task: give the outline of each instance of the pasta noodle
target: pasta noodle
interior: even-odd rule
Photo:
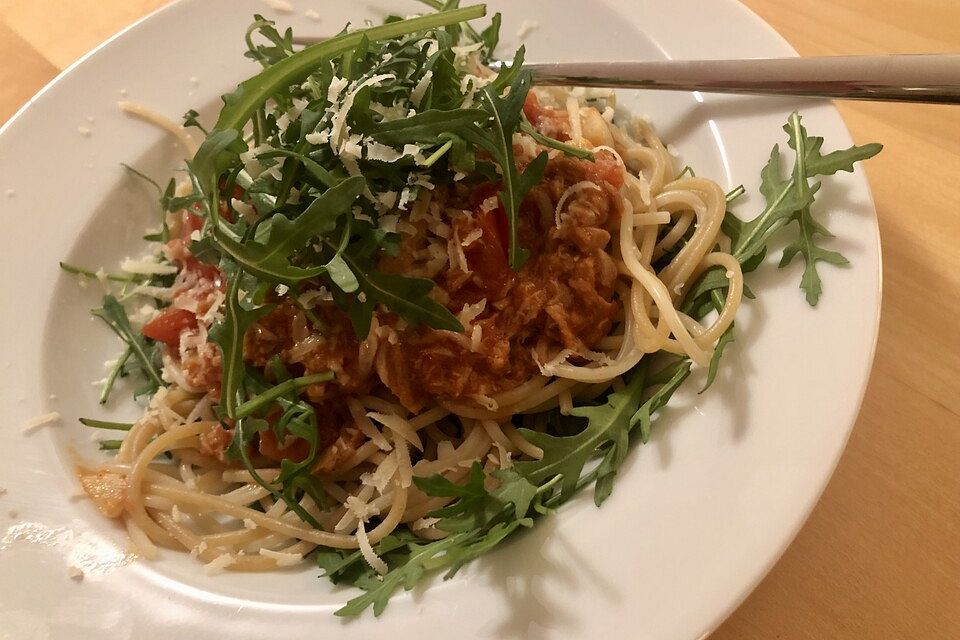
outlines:
[[[649,354],[661,351],[686,355],[701,366],[708,363],[715,343],[732,322],[742,298],[743,280],[738,261],[718,248],[726,197],[718,185],[703,178],[670,178],[676,175],[673,159],[648,123],[638,119],[626,126],[615,125],[573,93],[550,88],[540,95],[561,105],[570,121],[571,145],[614,156],[623,178],[619,194],[622,206],[610,256],[618,271],[615,298],[619,310],[608,335],[597,343],[595,351],[578,353],[546,346],[536,354],[542,373],[504,392],[471,400],[436,400],[414,415],[387,392],[346,397],[347,413],[363,440],[331,470],[315,474],[334,504],[321,504],[305,493],[298,505],[321,525],[313,529],[247,472],[208,454],[202,443],[221,427],[209,400],[194,390],[175,383],[157,393],[120,448],[113,461],[80,474],[120,483],[125,488],[121,514],[133,543],[144,558],[156,557],[158,546],[187,549],[212,571],[259,571],[291,566],[317,546],[358,550],[380,574],[388,569],[372,548],[401,524],[427,541],[447,536],[427,515],[455,499],[425,496],[411,480],[437,473],[454,482],[463,480],[474,462],[507,469],[517,459],[538,459],[544,452],[525,438],[512,419],[519,414],[532,416],[556,407],[568,414],[575,399],[595,398],[611,388],[623,388],[621,377]],[[724,307],[706,327],[679,310],[689,286],[712,266],[724,268],[728,282]],[[360,344],[358,356],[366,371],[374,366],[375,356],[396,329],[375,324],[368,339]],[[570,186],[557,203],[537,203],[561,227],[571,195],[601,188],[596,182],[582,181]],[[438,204],[427,191],[414,205],[414,222]],[[264,483],[275,484],[283,471],[261,463],[255,472]],[[447,231],[458,251],[449,260],[464,261],[461,239]],[[673,258],[657,271],[653,264],[672,252]],[[88,491],[106,513],[100,493]],[[126,105],[127,110],[142,116],[149,113]],[[470,321],[483,310],[483,303],[471,312]],[[171,129],[183,139],[181,127]],[[439,259],[447,260],[445,247]]]

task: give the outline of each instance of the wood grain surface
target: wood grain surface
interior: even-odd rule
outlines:
[[[857,143],[883,141],[886,150],[865,168],[876,198],[884,255],[884,303],[877,356],[863,408],[839,467],[810,519],[778,564],[749,598],[712,636],[715,640],[960,638],[960,332],[955,327],[960,318],[960,107],[846,103],[839,107]],[[743,0],[804,55],[934,52],[960,52],[960,0]],[[108,36],[162,4],[165,0],[0,0],[0,122],[6,119],[54,75]]]

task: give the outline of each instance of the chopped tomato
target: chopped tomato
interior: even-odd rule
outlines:
[[[191,256],[187,260],[184,266],[186,270],[196,272],[200,278],[210,281],[221,291],[225,291],[225,280],[221,271],[217,266],[202,262]]]
[[[461,239],[478,229],[483,233],[463,249],[467,264],[472,273],[475,284],[483,290],[485,295],[496,295],[510,279],[512,274],[507,258],[507,232],[503,209],[499,207],[489,211],[476,211],[472,218],[463,218],[464,222],[459,224],[458,234]]]
[[[542,105],[536,95],[531,92],[527,96],[523,108],[524,115],[531,124],[542,134],[563,141],[569,140],[569,119],[567,113]]]
[[[499,192],[502,186],[498,183],[483,183],[471,194],[471,200],[479,227],[484,230],[486,236],[489,232],[489,237],[496,237],[503,251],[504,258],[509,254],[509,223],[505,211],[499,201]],[[485,212],[481,210],[482,204],[492,197],[498,198],[497,207],[491,211]],[[485,218],[491,218],[491,213],[494,221],[494,227],[488,231],[486,227],[490,227],[490,221]]]
[[[595,160],[592,162],[588,161],[584,161],[584,168],[586,176],[592,181],[598,183],[605,181],[617,189],[623,185],[623,171],[616,157],[612,154],[604,150],[595,153]]]
[[[181,229],[180,237],[185,241],[189,241],[193,232],[201,230],[203,225],[203,219],[198,215],[188,210],[183,210],[183,223]]]
[[[295,462],[301,462],[306,459],[310,451],[310,445],[306,440],[299,438],[287,438],[287,446],[281,447],[275,434],[269,430],[265,430],[259,433],[259,450],[262,455],[274,461],[280,461],[284,459],[289,459]]]
[[[144,336],[166,344],[173,349],[178,348],[181,334],[184,330],[197,328],[198,322],[195,314],[188,310],[176,308],[168,308],[161,311],[159,315],[144,326],[141,331]]]

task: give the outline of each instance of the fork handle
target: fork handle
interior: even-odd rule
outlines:
[[[533,83],[541,85],[581,86],[720,93],[778,95],[860,100],[960,104],[960,54],[911,54],[905,55],[855,56],[728,60],[544,63],[523,65],[533,71]]]

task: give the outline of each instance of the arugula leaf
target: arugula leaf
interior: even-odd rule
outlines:
[[[361,176],[347,179],[326,191],[312,202],[303,213],[292,221],[278,212],[259,226],[257,236],[246,242],[238,242],[222,232],[214,231],[214,237],[224,252],[249,272],[264,280],[291,285],[318,276],[326,271],[326,265],[309,268],[295,267],[290,261],[293,254],[304,247],[311,239],[333,231],[336,226],[337,219],[349,210],[350,206],[362,192],[365,184]]]
[[[343,258],[356,278],[359,290],[366,296],[367,303],[363,303],[362,313],[373,312],[372,302],[383,304],[413,326],[424,324],[432,328],[462,333],[464,329],[462,324],[451,312],[428,296],[434,285],[433,281],[421,278],[415,278],[383,273],[364,269],[348,254],[344,253]],[[357,331],[358,339],[364,339],[369,329],[369,319],[359,324],[368,328],[366,332]],[[355,330],[358,324],[354,322]]]
[[[592,151],[566,144],[542,134],[534,128],[532,124],[524,118],[520,123],[520,131],[530,136],[538,143],[544,146],[562,151],[566,155],[580,159],[584,159],[594,161],[595,155]]]
[[[209,332],[210,340],[219,345],[221,352],[222,373],[221,392],[221,404],[227,416],[231,418],[237,418],[238,398],[245,372],[243,360],[243,338],[250,326],[270,310],[269,306],[246,308],[240,301],[240,286],[243,273],[239,266],[230,261],[224,261],[221,267],[228,284],[223,319],[212,326]]]
[[[73,265],[65,262],[59,262],[60,268],[65,272],[94,279],[98,278],[97,272],[92,270]],[[107,273],[102,276],[108,280],[127,283],[145,279],[145,276],[139,276],[135,274],[119,274]]]
[[[643,403],[629,420],[629,428],[632,429],[639,425],[641,442],[647,443],[652,431],[652,416],[660,409],[665,406],[674,393],[689,375],[691,370],[690,360],[682,359],[656,373],[649,381],[651,386],[661,385],[659,389],[647,400]]]
[[[789,137],[789,146],[797,153],[793,176],[796,190],[803,195],[809,190],[808,176],[819,175],[832,175],[838,171],[852,172],[854,163],[872,157],[883,148],[879,145],[868,145],[864,147],[856,147],[822,156],[820,152],[824,138],[808,136],[798,113],[794,112],[784,128]],[[800,286],[805,291],[808,304],[815,307],[822,293],[822,285],[817,268],[817,262],[824,262],[842,267],[850,263],[838,252],[825,249],[816,244],[816,236],[832,237],[829,231],[814,219],[809,204],[793,214],[800,230],[798,237],[785,248],[779,267],[786,267],[798,253],[804,258],[805,266]]]
[[[496,47],[499,43],[501,24],[501,14],[498,12],[491,17],[491,24],[480,33],[480,39],[484,46],[484,50],[488,59],[494,55]]]
[[[774,145],[768,161],[761,173],[761,191],[767,204],[763,212],[753,220],[741,224],[739,237],[734,240],[731,253],[742,263],[763,250],[772,234],[791,221],[795,212],[812,204],[816,188],[801,192],[797,190],[793,179],[782,179],[780,172],[780,152],[779,145]]]
[[[327,382],[334,379],[333,372],[326,372],[288,379],[278,384],[237,406],[232,417],[239,418],[248,416],[268,405],[279,398],[288,394],[293,391],[315,384]]]
[[[840,253],[824,249],[816,244],[816,236],[830,237],[829,232],[813,218],[810,209],[820,184],[809,185],[809,179],[820,175],[829,176],[841,171],[852,171],[856,162],[873,157],[882,150],[882,145],[874,144],[852,147],[825,155],[821,153],[823,138],[809,136],[802,124],[800,115],[794,111],[784,129],[789,137],[789,147],[795,151],[795,162],[791,177],[781,177],[779,145],[773,147],[769,161],[761,174],[761,191],[767,202],[765,210],[751,222],[726,223],[724,228],[732,238],[732,254],[744,265],[763,253],[770,238],[776,231],[791,222],[798,222],[799,235],[785,250],[779,266],[787,266],[798,253],[805,259],[805,269],[801,284],[809,304],[815,307],[822,292],[822,286],[816,266],[817,261],[839,265],[848,264]]]
[[[101,308],[92,310],[93,315],[102,319],[127,346],[131,354],[138,362],[142,371],[149,381],[151,392],[163,385],[159,372],[151,355],[149,355],[146,340],[139,332],[134,331],[127,316],[126,312],[114,296],[109,294],[104,296]]]
[[[241,83],[234,92],[223,97],[225,105],[221,112],[214,131],[240,130],[263,103],[286,87],[303,81],[326,61],[356,48],[364,38],[371,42],[389,39],[420,31],[441,27],[485,16],[485,5],[475,5],[469,7],[418,17],[342,34],[306,48],[273,64],[258,75]]]
[[[100,429],[114,430],[129,431],[133,425],[132,423],[125,423],[104,421],[86,418],[79,418],[79,422],[85,426]]]
[[[431,110],[425,111],[408,118],[376,124],[376,128],[370,132],[374,139],[382,143],[394,146],[400,146],[410,143],[434,143],[442,135],[456,132],[471,124],[485,120],[490,117],[486,111],[479,109],[458,109],[449,111]]]
[[[232,441],[226,453],[231,459],[240,459],[245,468],[257,484],[270,492],[276,500],[284,502],[288,507],[292,511],[306,523],[317,530],[322,528],[315,518],[301,506],[292,492],[278,490],[274,485],[265,481],[256,469],[249,456],[247,446],[255,435],[267,429],[269,425],[265,420],[247,417],[237,420]],[[316,430],[313,431],[311,446],[311,456],[316,457]]]
[[[481,96],[491,116],[488,133],[475,129],[464,131],[467,140],[485,149],[500,166],[502,187],[499,194],[509,225],[508,257],[511,268],[518,270],[524,263],[529,255],[527,251],[520,247],[517,236],[517,225],[520,205],[525,195],[542,177],[547,161],[547,153],[543,152],[525,168],[522,174],[517,170],[513,150],[512,136],[519,129],[523,103],[531,85],[532,75],[529,71],[518,71],[505,98],[497,94],[496,82],[481,89]],[[522,63],[523,47],[518,51],[512,69],[519,69]],[[510,72],[503,71],[499,80]]]
[[[518,461],[515,465],[516,470],[534,484],[540,485],[556,475],[561,477],[560,485],[561,499],[568,499],[575,492],[586,462],[595,455],[598,449],[609,447],[618,450],[618,455],[625,454],[628,443],[630,420],[640,407],[642,395],[644,391],[645,367],[634,368],[627,386],[622,391],[610,393],[603,405],[575,407],[571,415],[587,419],[587,426],[579,434],[563,437],[521,429],[523,437],[542,449],[544,454],[540,461]]]
[[[379,580],[369,580],[365,583],[357,579],[356,586],[366,587],[365,593],[350,600],[334,613],[338,616],[349,617],[358,615],[371,606],[375,616],[379,616],[386,607],[390,599],[399,588],[412,589],[425,574],[428,566],[432,566],[448,552],[477,536],[465,533],[450,536],[440,540],[424,544],[409,544],[410,553],[399,566],[390,571]],[[361,575],[370,576],[369,571]]]

